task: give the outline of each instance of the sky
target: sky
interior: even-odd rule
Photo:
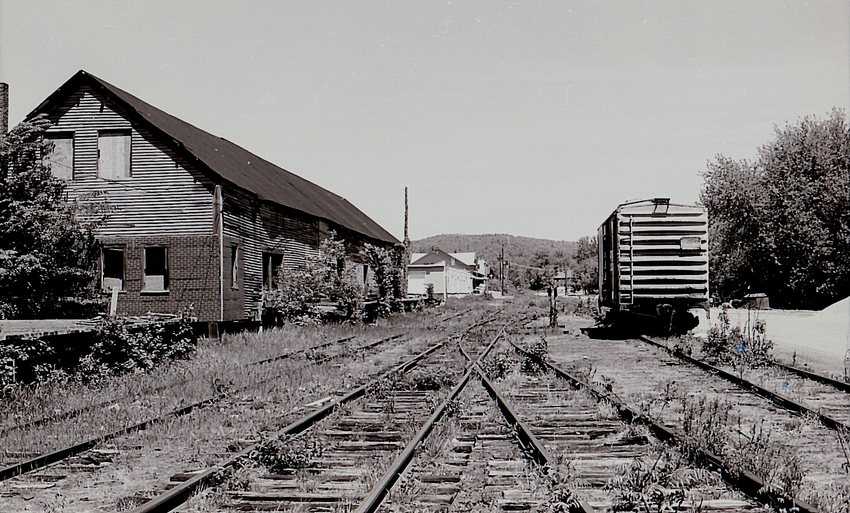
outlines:
[[[409,187],[411,240],[443,233],[499,233],[572,241],[592,234],[617,205],[631,199],[668,197],[677,204],[697,202],[707,162],[719,154],[736,159],[755,159],[758,147],[772,140],[775,129],[809,116],[826,117],[835,106],[850,113],[850,0],[681,2],[677,1],[301,1],[79,1],[0,0],[0,81],[10,84],[10,126],[18,122],[81,68],[179,118],[226,139],[349,200],[400,240],[404,234],[404,187]]]

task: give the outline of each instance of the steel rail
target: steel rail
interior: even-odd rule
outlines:
[[[90,449],[100,443],[122,436],[146,429],[151,426],[165,421],[169,419],[183,416],[223,400],[229,396],[230,392],[224,392],[172,411],[163,415],[147,419],[136,424],[122,429],[44,454],[28,460],[0,469],[0,482],[46,466]],[[240,389],[240,391],[268,382],[281,376],[279,375],[257,381]],[[381,343],[403,336],[396,335],[362,347],[356,350],[368,349]],[[318,364],[326,362],[342,355],[338,355],[315,362]]]
[[[407,445],[378,483],[355,511],[355,513],[373,513],[377,510],[388,492],[412,460],[416,449],[432,431],[437,422],[442,418],[449,405],[460,393],[468,383],[473,370],[470,365],[467,371],[445,401],[440,405]]]
[[[794,366],[785,364],[778,362],[774,362],[771,364],[789,372],[794,373],[802,377],[830,386],[847,393],[850,393],[850,383],[838,380]]]
[[[130,513],[157,513],[168,512],[184,503],[198,489],[251,453],[256,448],[257,444],[252,444],[228,459],[198,474],[189,480],[171,489],[164,494],[134,509]],[[333,412],[338,407],[362,396],[366,393],[369,385],[365,384],[340,398],[290,424],[279,432],[282,435],[293,435],[304,431]],[[396,372],[404,372],[414,367],[423,359],[444,346],[447,341],[443,341],[418,354],[408,361],[396,366],[382,374],[373,381],[379,380]]]
[[[473,362],[458,343],[458,348],[464,357],[470,362],[467,366],[465,374],[454,388],[446,400],[440,405],[408,444],[403,451],[396,459],[380,480],[354,512],[356,513],[372,513],[376,511],[391,488],[412,460],[416,447],[426,439],[432,431],[434,426],[443,416],[447,407],[460,393],[468,383],[471,376],[484,357],[495,345],[504,334],[507,327],[510,323],[506,323],[500,330],[478,358]],[[472,325],[469,330],[483,323],[491,322],[495,319],[491,319]]]
[[[803,415],[810,415],[816,418],[822,424],[828,428],[837,431],[850,428],[847,424],[832,418],[820,412],[786,398],[729,372],[714,366],[708,363],[690,356],[676,352],[666,346],[641,335],[639,339],[656,347],[664,350],[671,355],[719,377],[757,395],[769,400],[778,406],[792,412]]]
[[[595,386],[564,371],[550,363],[538,358],[512,342],[510,343],[516,351],[540,363],[556,375],[569,382],[575,389],[586,389],[600,400],[604,400],[613,406],[618,412],[619,417],[626,422],[637,422],[643,424],[661,441],[681,445],[686,438],[685,434],[678,434],[632,409],[613,393]],[[764,504],[768,505],[782,503],[786,498],[776,494],[771,486],[749,471],[732,469],[721,458],[709,451],[697,448],[698,461],[702,461],[709,470],[715,470],[719,471],[723,480],[743,493]],[[820,509],[793,498],[793,506],[801,513],[820,513]]]

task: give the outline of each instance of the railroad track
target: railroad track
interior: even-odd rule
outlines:
[[[423,424],[427,426],[445,410],[446,387],[417,386],[422,383],[433,383],[429,373],[445,374],[449,368],[456,379],[463,370],[455,348],[446,343],[462,337],[457,334],[430,348],[412,360],[393,369],[369,385],[362,386],[280,431],[287,445],[286,450],[308,450],[308,461],[300,460],[305,465],[297,468],[278,468],[275,473],[262,475],[252,483],[253,491],[231,491],[224,502],[214,507],[238,510],[299,510],[309,504],[309,510],[347,510],[365,499],[377,475],[375,469],[388,465],[399,451],[404,454],[413,450],[403,442],[412,436],[411,429]],[[246,456],[264,454],[264,446],[254,444],[212,469],[204,471],[136,509],[135,513],[168,511],[180,504],[196,489]],[[399,373],[411,371],[415,366],[420,377],[399,388],[392,383],[399,383]],[[471,325],[466,331],[489,324],[492,318]],[[450,398],[458,392],[460,385],[448,393]],[[174,476],[177,481],[189,476],[185,473]],[[468,370],[461,380],[469,378]]]
[[[802,511],[817,511],[817,504],[840,503],[847,487],[848,457],[841,433],[827,427],[819,415],[806,414],[806,408],[799,405],[788,407],[789,399],[768,398],[748,383],[735,384],[714,371],[671,355],[666,349],[634,340],[611,341],[556,337],[550,340],[550,361],[556,365],[563,365],[589,382],[593,377],[596,388],[603,388],[616,400],[629,404],[638,416],[652,419],[669,431],[680,430],[695,411],[716,416],[714,425],[728,424],[728,438],[720,448],[738,447],[751,462],[759,462],[752,470],[753,483],[769,481],[769,487],[780,491],[779,480],[792,478],[794,497]],[[757,496],[758,489],[747,491]]]
[[[510,372],[496,380],[489,379],[478,361],[474,367],[480,378],[461,395],[463,411],[447,421],[449,426],[443,430],[451,435],[430,450],[424,450],[405,473],[397,490],[383,492],[388,497],[384,504],[364,504],[356,511],[481,510],[521,511],[526,510],[584,511],[611,510],[619,498],[618,508],[624,506],[617,487],[605,489],[623,473],[622,468],[641,460],[648,469],[663,457],[665,466],[675,459],[674,449],[661,445],[646,429],[642,432],[623,423],[623,417],[635,418],[635,412],[624,415],[629,410],[600,406],[600,400],[611,401],[611,396],[580,390],[581,383],[550,367],[548,372]],[[706,511],[748,510],[758,506],[756,502],[732,491],[718,479],[692,469],[692,474],[707,476],[705,483],[686,494],[671,489],[666,499],[670,508],[684,505]],[[655,430],[666,440],[671,433],[657,425]]]
[[[70,474],[82,471],[89,472],[100,470],[107,466],[118,456],[128,450],[139,450],[144,446],[132,440],[132,435],[141,431],[149,430],[159,425],[167,425],[196,411],[214,405],[218,405],[217,412],[229,409],[246,410],[258,407],[252,401],[231,391],[225,391],[157,417],[138,422],[103,435],[96,436],[60,449],[36,456],[0,469],[0,480],[13,480],[0,493],[9,496],[18,496],[22,492],[29,494],[42,488],[50,488]],[[303,356],[294,365],[305,368],[302,362],[308,363],[307,367],[317,367],[339,358],[346,357],[350,360],[358,358],[389,341],[398,341],[400,334],[354,347],[349,347],[332,354],[321,354],[314,350],[326,348],[330,345],[326,343],[297,353]],[[251,386],[271,386],[284,375],[293,371],[293,365],[265,375]],[[385,359],[398,360],[401,345],[410,349],[410,343],[405,343],[390,348],[382,358],[375,357],[374,365],[386,364]],[[313,403],[292,408],[287,414],[294,416],[302,409],[319,405],[332,399],[325,397]],[[262,365],[275,361],[290,360],[295,354],[289,353],[255,363]],[[116,444],[115,440],[131,440]],[[303,357],[309,353],[312,358]],[[419,342],[413,346],[422,346]]]
[[[28,501],[35,500],[32,504],[49,504],[49,500],[39,499],[39,493],[50,495],[51,491],[39,492],[54,487],[62,492],[63,500],[79,504],[89,500],[89,493],[96,493],[97,483],[114,482],[116,473],[120,482],[123,468],[131,460],[137,460],[136,466],[156,465],[161,468],[175,467],[172,449],[163,460],[157,453],[146,455],[152,441],[157,446],[163,443],[161,432],[177,429],[185,432],[218,424],[228,432],[241,433],[255,433],[289,423],[303,426],[303,420],[291,422],[317,408],[327,413],[332,412],[351,391],[359,389],[358,383],[369,375],[374,376],[408,357],[411,349],[425,347],[426,340],[420,337],[414,342],[397,343],[366,359],[362,356],[374,353],[374,348],[386,346],[383,340],[346,348],[334,354],[335,348],[312,348],[297,359],[287,354],[255,362],[265,367],[273,361],[288,360],[282,378],[291,378],[287,374],[301,374],[315,382],[306,389],[283,385],[290,397],[280,397],[281,392],[267,392],[275,388],[270,379],[279,373],[264,373],[262,381],[269,383],[256,394],[241,395],[230,391],[209,404],[189,405],[195,409],[215,403],[204,416],[183,415],[178,419],[156,419],[143,425],[98,437],[59,452],[39,456],[38,461],[24,461],[6,474],[21,474],[0,485],[0,497],[18,497],[19,509],[24,509]],[[243,435],[224,442],[217,433],[213,438],[201,435],[193,450],[201,456],[185,460],[196,462],[184,467],[175,477],[191,478],[208,467],[205,463],[224,458],[224,447],[236,451],[257,441],[255,437]],[[143,484],[163,482],[152,475],[144,479],[138,479],[131,494],[117,495],[119,509],[126,509],[151,498],[156,487]],[[251,430],[252,411],[258,408],[273,408],[260,413],[259,417],[273,419]],[[84,485],[81,489],[71,488],[86,474],[101,476],[94,485]],[[115,504],[116,491],[104,491],[99,504]],[[475,323],[465,329],[483,329],[498,316],[493,316]],[[448,338],[456,338],[466,331],[454,331],[455,326],[446,326],[440,330],[448,333]],[[334,378],[326,381],[321,377],[311,377],[313,367],[326,369],[319,374],[330,374]],[[402,397],[403,391],[394,403],[401,409],[410,400]],[[247,426],[237,427],[234,418],[243,419]],[[60,483],[70,476],[78,476],[65,484]],[[321,395],[312,386],[328,390]],[[211,416],[216,420],[200,421]],[[186,427],[170,427],[175,423]],[[397,337],[385,337],[399,342]],[[140,474],[133,468],[133,475]]]
[[[799,414],[815,417],[825,426],[834,430],[845,431],[850,430],[850,383],[843,382],[796,367],[772,361],[766,368],[748,370],[744,373],[736,375],[733,369],[712,364],[691,356],[677,352],[668,346],[665,342],[642,336],[640,340],[666,351],[671,355],[712,374],[716,375],[735,385],[753,392],[769,400],[780,407]]]

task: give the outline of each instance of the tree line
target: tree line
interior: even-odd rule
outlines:
[[[850,134],[844,111],[835,108],[825,119],[809,116],[794,124],[775,128],[775,138],[758,149],[756,160],[736,160],[720,155],[708,163],[700,198],[708,213],[710,250],[710,285],[713,295],[723,300],[741,297],[748,293],[766,293],[772,307],[818,309],[846,296],[850,290],[850,182],[848,171]]]

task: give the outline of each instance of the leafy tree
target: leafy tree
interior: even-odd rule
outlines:
[[[29,121],[23,122],[0,138],[0,318],[43,318],[90,317],[101,307],[94,285],[95,264],[99,255],[99,246],[93,233],[105,214],[104,206],[86,197],[71,202],[65,201],[65,183],[53,176],[42,158],[53,149],[42,137],[51,123],[43,116]]]
[[[826,120],[806,116],[796,124],[776,129],[775,139],[759,149],[757,162],[735,161],[719,155],[708,165],[701,197],[709,215],[711,289],[723,298],[738,297],[748,292],[766,292],[770,297],[772,306],[795,308],[820,308],[839,298],[850,289],[850,182],[848,178],[850,137],[844,112],[835,108]]]
[[[576,289],[583,290],[589,293],[594,293],[598,291],[598,257],[597,238],[585,236],[578,240],[577,245],[572,257],[573,264],[572,267],[574,274],[573,284]]]
[[[366,259],[373,272],[374,280],[378,290],[379,314],[384,315],[399,309],[402,292],[402,269],[401,261],[403,254],[399,251],[382,248],[366,243],[361,253]]]
[[[327,311],[320,303],[333,303],[336,307],[336,315],[346,319],[356,319],[362,315],[362,287],[356,275],[356,268],[347,265],[344,241],[336,239],[336,232],[331,232],[328,238],[322,242],[317,253],[307,258],[304,266],[290,270],[281,265],[278,270],[277,288],[267,292],[267,298],[271,300],[277,313],[287,321],[304,322],[318,322],[330,316]]]

